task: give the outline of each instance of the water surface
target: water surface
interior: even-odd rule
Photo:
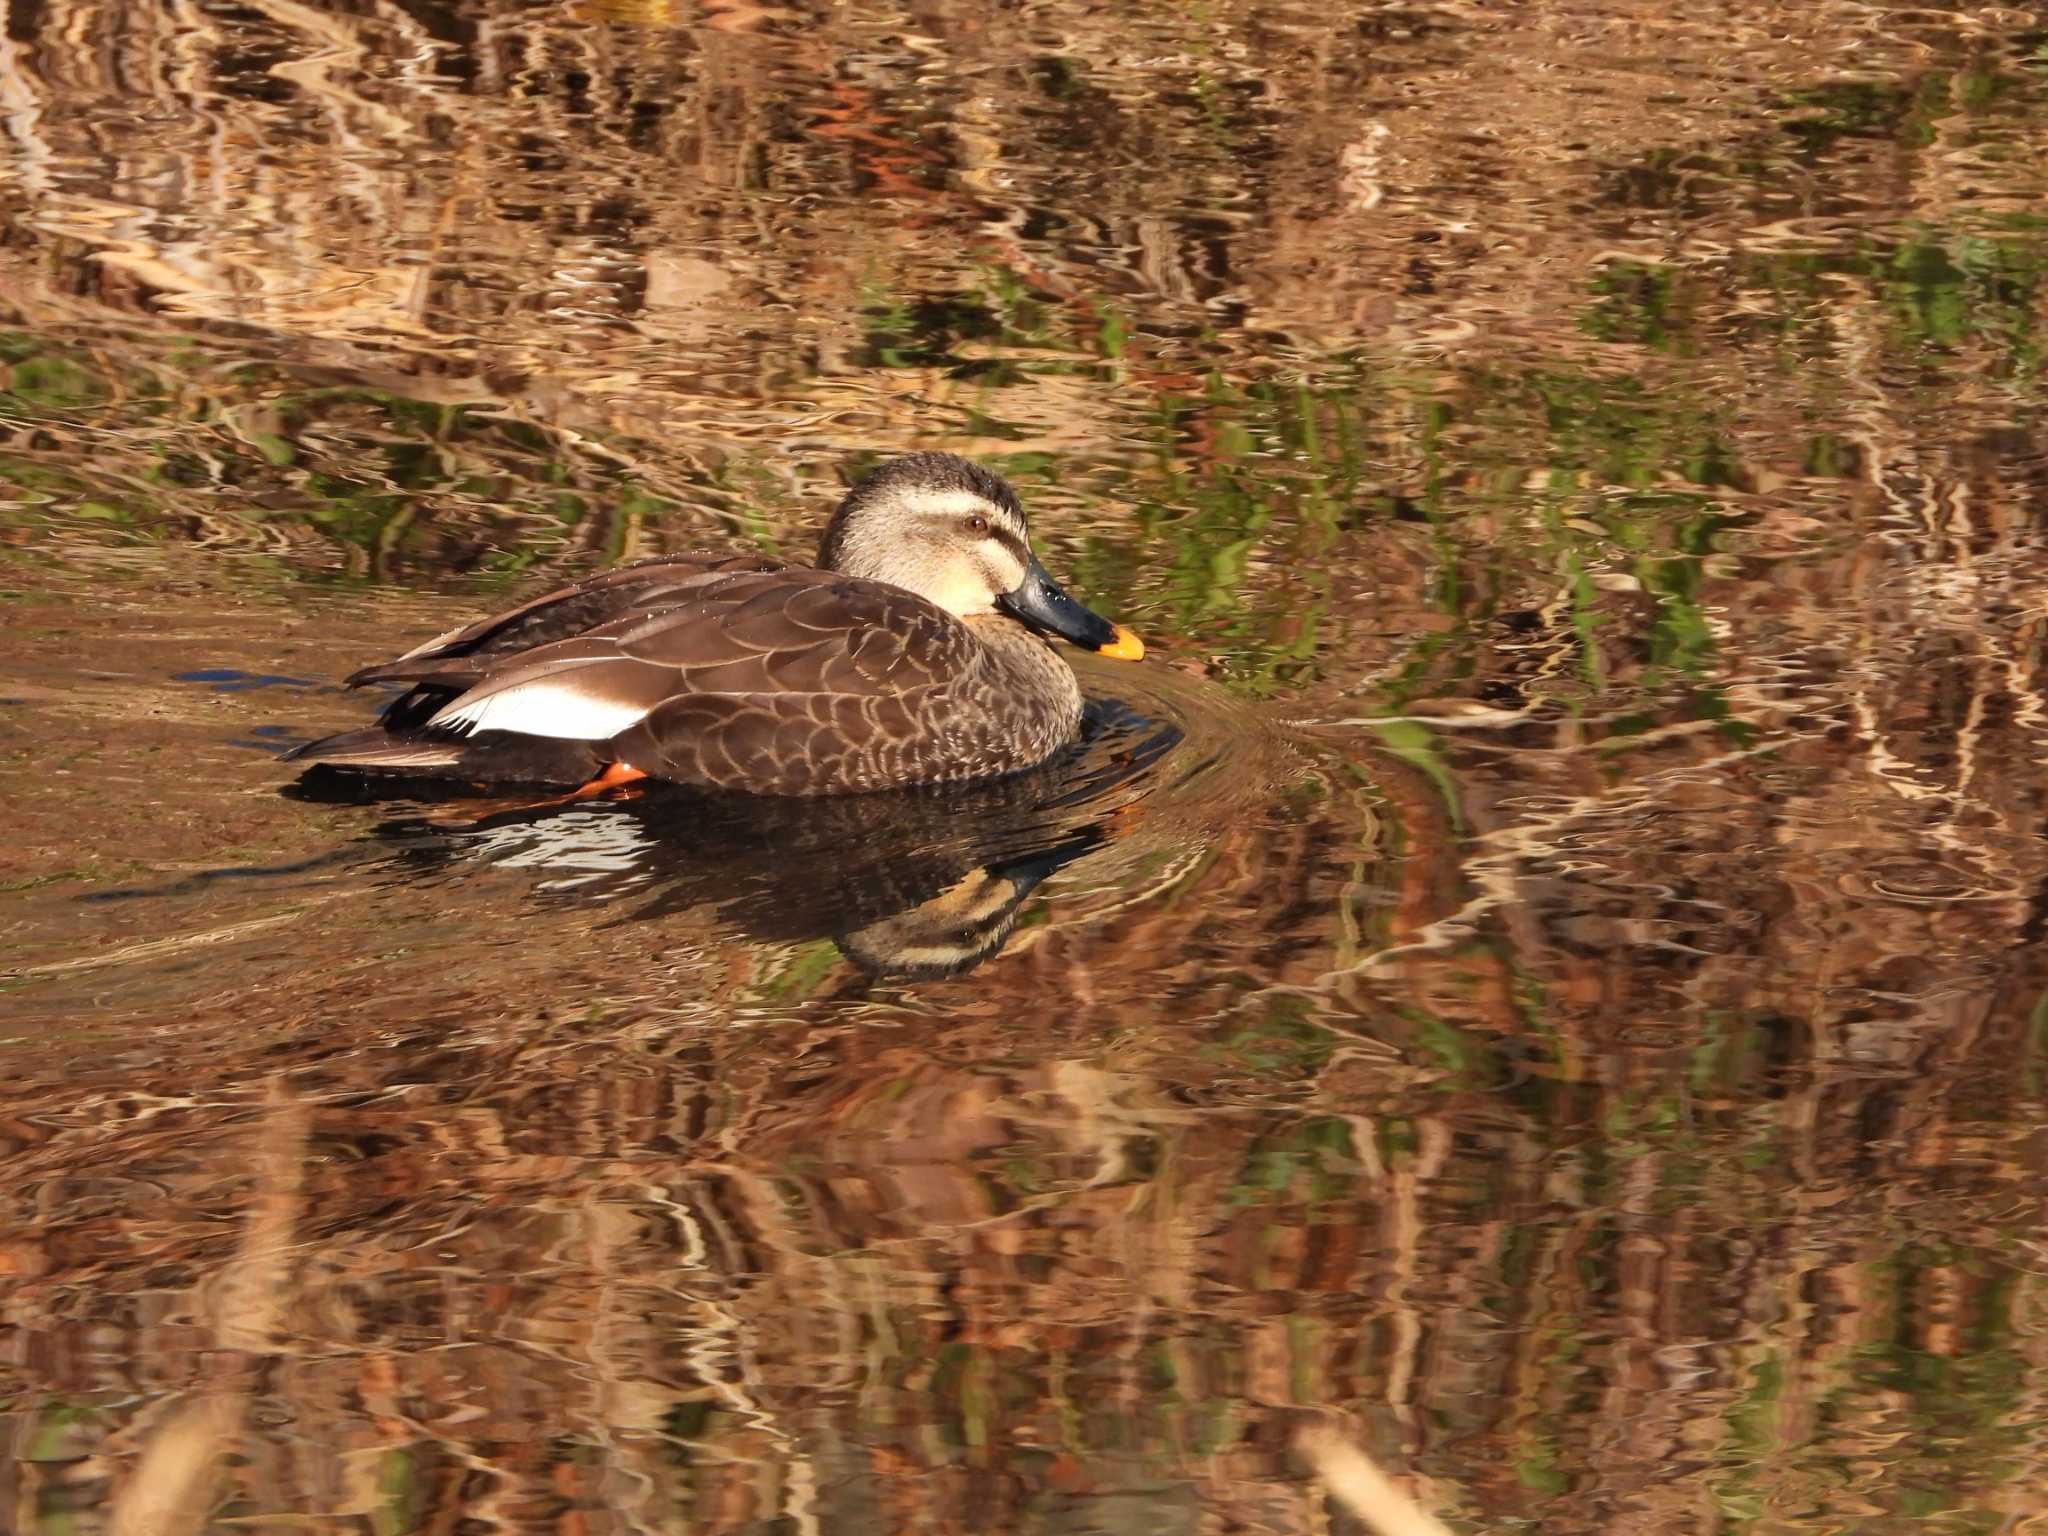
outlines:
[[[0,11],[0,1050],[0,1527],[27,1532],[1298,1532],[1359,1529],[1300,1457],[1301,1431],[1332,1425],[1463,1532],[2020,1532],[2048,1501],[2048,1062],[2043,335],[2048,295],[2048,28],[2021,9],[1818,4],[1031,5],[346,4],[14,0]],[[847,478],[912,447],[970,453],[1017,484],[1048,567],[1153,648],[1142,668],[1088,665],[1089,739],[1028,782],[798,815],[672,795],[556,807],[297,789],[277,754],[376,707],[334,680],[488,607],[628,557],[715,544],[805,555]]]

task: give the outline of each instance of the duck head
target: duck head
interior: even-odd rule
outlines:
[[[817,564],[822,568],[907,588],[961,619],[1004,612],[1038,632],[1116,659],[1140,660],[1145,650],[1136,634],[1097,615],[1070,598],[1032,553],[1024,513],[1012,488],[998,476],[964,458],[945,453],[921,453],[897,458],[872,471],[849,491],[827,528]]]

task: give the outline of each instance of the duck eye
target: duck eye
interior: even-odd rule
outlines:
[[[964,528],[971,534],[977,536],[986,535],[990,530],[990,523],[986,517],[979,515],[972,515],[964,519]]]

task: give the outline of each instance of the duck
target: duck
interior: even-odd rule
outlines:
[[[1033,553],[1024,509],[1011,485],[983,466],[948,452],[898,456],[859,479],[835,508],[811,567],[761,553],[700,552],[661,556],[604,571],[451,631],[346,678],[347,686],[402,685],[374,725],[313,740],[285,755],[313,770],[574,787],[574,794],[603,793],[646,779],[781,798],[849,794],[1003,777],[1044,763],[1077,737],[1084,705],[1077,676],[1052,641],[1119,660],[1142,660],[1143,641],[1070,597]]]

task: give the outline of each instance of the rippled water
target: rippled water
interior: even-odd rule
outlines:
[[[584,4],[0,2],[0,1049],[0,1529],[28,1532],[1306,1532],[1363,1528],[1311,1429],[1331,1429],[1462,1532],[2022,1532],[2048,1510],[2048,914],[2044,331],[2048,308],[2048,24],[2020,8],[1556,0],[1524,5]],[[613,803],[399,798],[293,779],[277,754],[376,707],[335,679],[492,606],[626,557],[721,543],[807,554],[842,483],[885,454],[932,446],[975,455],[1018,485],[1048,567],[1153,648],[1142,667],[1086,666],[1091,727],[1070,756],[1011,784],[793,810],[659,792]]]

